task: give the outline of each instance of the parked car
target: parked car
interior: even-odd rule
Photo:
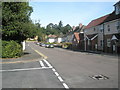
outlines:
[[[54,45],[52,44],[46,44],[46,46],[44,47],[49,48],[54,48]]]
[[[45,47],[48,48],[49,46],[49,44],[46,44]]]
[[[54,45],[52,44],[49,45],[50,48],[54,48]]]
[[[39,45],[39,42],[36,42],[36,45]]]
[[[44,47],[47,46],[43,43],[41,43],[40,46]]]

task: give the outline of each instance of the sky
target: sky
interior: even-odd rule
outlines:
[[[33,11],[30,17],[31,18],[33,22],[38,21],[36,22],[40,21],[41,26],[45,27],[45,26],[49,24],[49,23],[58,24],[60,20],[61,21],[63,22],[63,26],[67,25],[68,24],[72,26],[78,26],[80,22],[81,23],[84,25],[88,25],[90,22],[90,21],[98,18],[105,15],[109,14],[114,11],[114,7],[113,5],[117,2],[31,2],[33,1],[29,2],[29,5],[33,7]]]

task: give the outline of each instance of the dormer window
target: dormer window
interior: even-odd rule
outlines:
[[[115,7],[115,11],[116,15],[120,14],[120,1],[118,2],[113,6]]]

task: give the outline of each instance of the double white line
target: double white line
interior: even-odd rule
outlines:
[[[51,67],[52,69],[52,66],[47,60],[43,59],[43,61],[39,61],[39,63],[42,68],[46,68],[46,67],[43,62],[44,61],[50,69]]]

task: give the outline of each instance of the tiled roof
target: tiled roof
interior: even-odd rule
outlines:
[[[106,15],[97,19],[91,21],[85,28],[86,29],[90,28],[91,27],[96,26],[104,22],[104,21],[109,15],[110,14]]]
[[[80,39],[79,33],[77,32],[74,33],[75,38],[79,41]]]
[[[54,35],[48,35],[49,38],[56,38],[58,36]]]
[[[116,4],[120,4],[120,1],[118,1],[118,2],[113,5],[115,6]]]
[[[104,22],[108,22],[113,20],[118,19],[120,18],[120,14],[116,15],[115,12],[115,11],[110,14],[109,15],[104,21]]]
[[[109,14],[99,18],[91,21],[85,28],[85,29],[89,29],[88,28],[96,26],[103,23],[108,22],[113,20],[118,19],[120,18],[120,14],[116,15],[114,10],[113,12]]]

